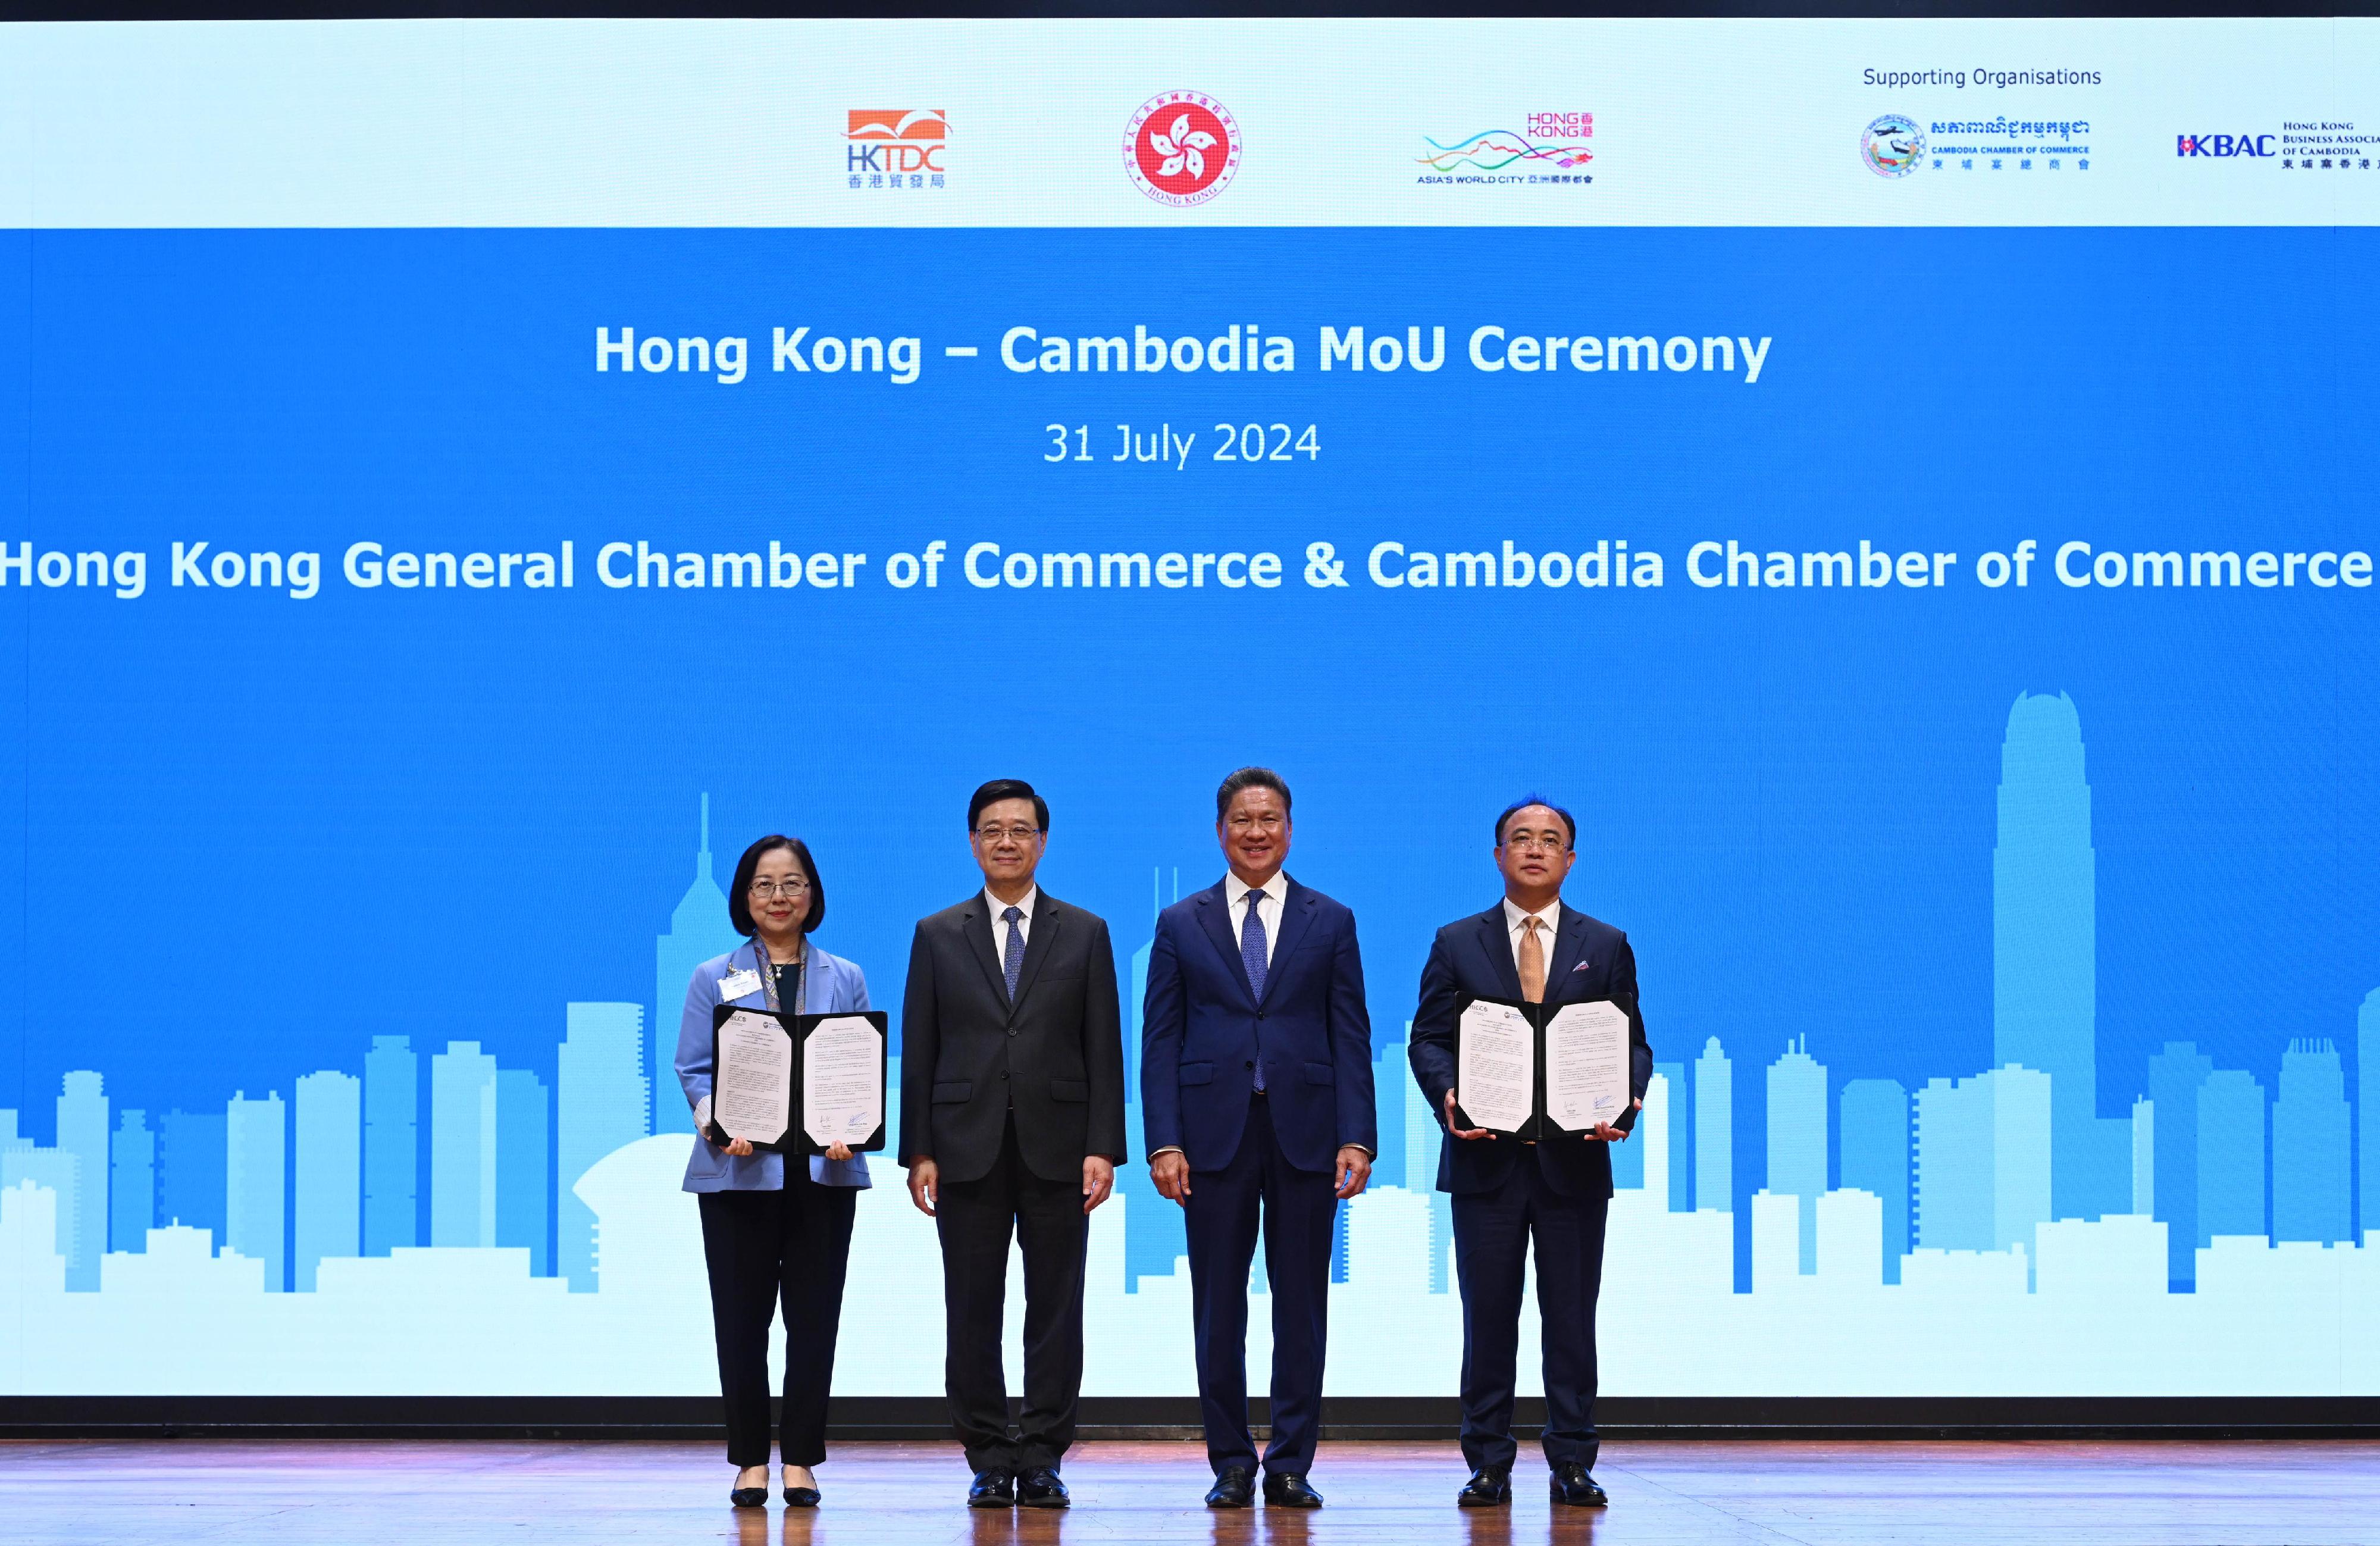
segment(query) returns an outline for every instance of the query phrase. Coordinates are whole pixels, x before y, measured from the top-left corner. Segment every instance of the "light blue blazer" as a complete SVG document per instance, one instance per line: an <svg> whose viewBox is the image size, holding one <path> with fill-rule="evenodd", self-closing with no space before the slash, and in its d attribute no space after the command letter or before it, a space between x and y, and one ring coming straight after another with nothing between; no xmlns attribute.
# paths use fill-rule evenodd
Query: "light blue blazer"
<svg viewBox="0 0 2380 1546"><path fill-rule="evenodd" d="M674 1065L690 1111L710 1095L713 1078L713 1010L720 1003L720 981L737 970L759 970L758 947L751 942L698 967L689 980ZM761 1150L748 1156L731 1156L697 1133L682 1188L689 1192L783 1189L784 1155ZM856 966L810 944L805 990L806 1012L814 1014L868 1010L869 1005L865 976ZM820 1154L808 1158L812 1180L825 1186L866 1188L871 1184L864 1155L855 1153L848 1162L833 1162ZM767 1009L765 988L728 1002L740 1008Z"/></svg>

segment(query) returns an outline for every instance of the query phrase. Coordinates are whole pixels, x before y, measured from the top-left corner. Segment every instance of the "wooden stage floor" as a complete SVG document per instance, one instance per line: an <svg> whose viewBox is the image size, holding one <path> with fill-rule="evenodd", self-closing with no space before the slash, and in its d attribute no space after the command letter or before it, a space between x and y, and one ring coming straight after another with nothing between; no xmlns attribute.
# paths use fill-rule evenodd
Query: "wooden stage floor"
<svg viewBox="0 0 2380 1546"><path fill-rule="evenodd" d="M88 1546L94 1541L219 1541L258 1546L484 1546L488 1543L659 1541L765 1546L1025 1546L1028 1543L1192 1542L1211 1546L1394 1546L1408 1542L1537 1542L1854 1546L2056 1542L2087 1546L2321 1546L2380 1543L2380 1443L2339 1442L2101 1443L2070 1441L1914 1443L1630 1442L1611 1445L1596 1472L1613 1498L1609 1511L1553 1510L1527 1450L1510 1509L1458 1512L1451 1501L1464 1473L1451 1443L1326 1443L1313 1473L1325 1510L1211 1513L1199 1505L1208 1472L1194 1443L1095 1442L1077 1446L1064 1470L1077 1504L1068 1513L965 1510L964 1467L953 1445L844 1443L820 1473L827 1502L820 1511L733 1511L724 1501L732 1475L713 1444L630 1443L184 1441L0 1443L0 1540L15 1546Z"/></svg>

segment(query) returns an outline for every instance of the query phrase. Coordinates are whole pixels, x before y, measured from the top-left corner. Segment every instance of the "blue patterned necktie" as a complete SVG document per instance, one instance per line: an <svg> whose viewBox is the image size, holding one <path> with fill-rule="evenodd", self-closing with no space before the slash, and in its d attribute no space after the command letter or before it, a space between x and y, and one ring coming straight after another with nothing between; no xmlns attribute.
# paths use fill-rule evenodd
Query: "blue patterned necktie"
<svg viewBox="0 0 2380 1546"><path fill-rule="evenodd" d="M1002 960L1002 968L1008 998L1013 1003L1015 997L1021 968L1024 947L1019 922L1023 915L1019 907L1010 906L1004 908L1002 917L1007 927Z"/></svg>
<svg viewBox="0 0 2380 1546"><path fill-rule="evenodd" d="M1260 914L1260 904L1266 895L1261 891L1253 889L1245 894L1245 917L1240 939L1244 966L1254 998L1261 1003L1267 974L1267 938ZM1264 1061L1259 1048L1254 1088L1260 1093L1266 1089Z"/></svg>

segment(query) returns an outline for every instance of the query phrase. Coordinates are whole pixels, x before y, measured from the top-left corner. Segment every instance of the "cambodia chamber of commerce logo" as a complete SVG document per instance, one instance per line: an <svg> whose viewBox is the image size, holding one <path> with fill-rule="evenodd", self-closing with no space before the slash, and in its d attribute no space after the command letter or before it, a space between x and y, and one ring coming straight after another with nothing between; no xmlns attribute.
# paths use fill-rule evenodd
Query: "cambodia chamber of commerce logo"
<svg viewBox="0 0 2380 1546"><path fill-rule="evenodd" d="M1173 91L1159 95L1138 108L1129 121L1123 143L1123 157L1128 176L1147 196L1162 203L1183 208L1201 203L1218 195L1235 173L1242 149L1241 132L1227 110L1213 98L1196 92Z"/></svg>
<svg viewBox="0 0 2380 1546"><path fill-rule="evenodd" d="M1595 157L1587 141L1594 134L1594 116L1585 112L1541 112L1522 116L1525 129L1496 128L1447 142L1425 137L1425 153L1415 159L1423 169L1416 181L1433 185L1494 185L1521 183L1583 186L1593 182L1592 175L1583 170Z"/></svg>
<svg viewBox="0 0 2380 1546"><path fill-rule="evenodd" d="M2092 123L2080 116L2018 118L1998 115L1989 118L1937 118L1926 121L1926 140L1920 152L1935 170L2031 173L2088 172L2092 165Z"/></svg>
<svg viewBox="0 0 2380 1546"><path fill-rule="evenodd" d="M848 109L845 152L847 186L852 189L938 189L945 187L944 153L949 131L943 110Z"/></svg>
<svg viewBox="0 0 2380 1546"><path fill-rule="evenodd" d="M1917 168L1925 153L1925 139L1917 123L1903 115L1887 114L1873 120L1861 136L1861 152L1867 166L1879 177L1893 178L1903 177Z"/></svg>

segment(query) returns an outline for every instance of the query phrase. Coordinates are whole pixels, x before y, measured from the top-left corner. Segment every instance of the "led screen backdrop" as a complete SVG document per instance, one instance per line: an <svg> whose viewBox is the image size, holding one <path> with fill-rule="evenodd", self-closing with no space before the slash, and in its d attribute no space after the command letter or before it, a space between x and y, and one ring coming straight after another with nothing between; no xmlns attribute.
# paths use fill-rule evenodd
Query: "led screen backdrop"
<svg viewBox="0 0 2380 1546"><path fill-rule="evenodd" d="M821 944L857 962L895 1019L911 923L971 890L964 800L984 777L1030 777L1053 807L1046 886L1111 921L1133 1027L1154 908L1220 877L1209 799L1231 767L1272 764L1295 789L1294 874L1356 909L1373 1020L1383 1152L1334 1256L1333 1394L1450 1392L1461 1341L1435 1126L1404 1070L1405 1029L1431 931L1493 902L1492 813L1538 789L1579 816L1571 901L1630 931L1659 1073L1619 1169L1600 1336L1615 1394L2370 1394L2380 1389L2380 627L2374 627L2375 30L2325 23L2078 25L384 26L0 31L0 62L27 102L0 148L0 1390L21 1393L705 1394L716 1388L673 1045L689 969L734 943L721 886L754 835L804 834L830 893ZM1136 1163L1092 1225L1088 1390L1177 1395L1194 1388L1181 1223ZM933 1236L883 1158L861 1207L837 1390L884 1396L940 1390L940 1272Z"/></svg>

